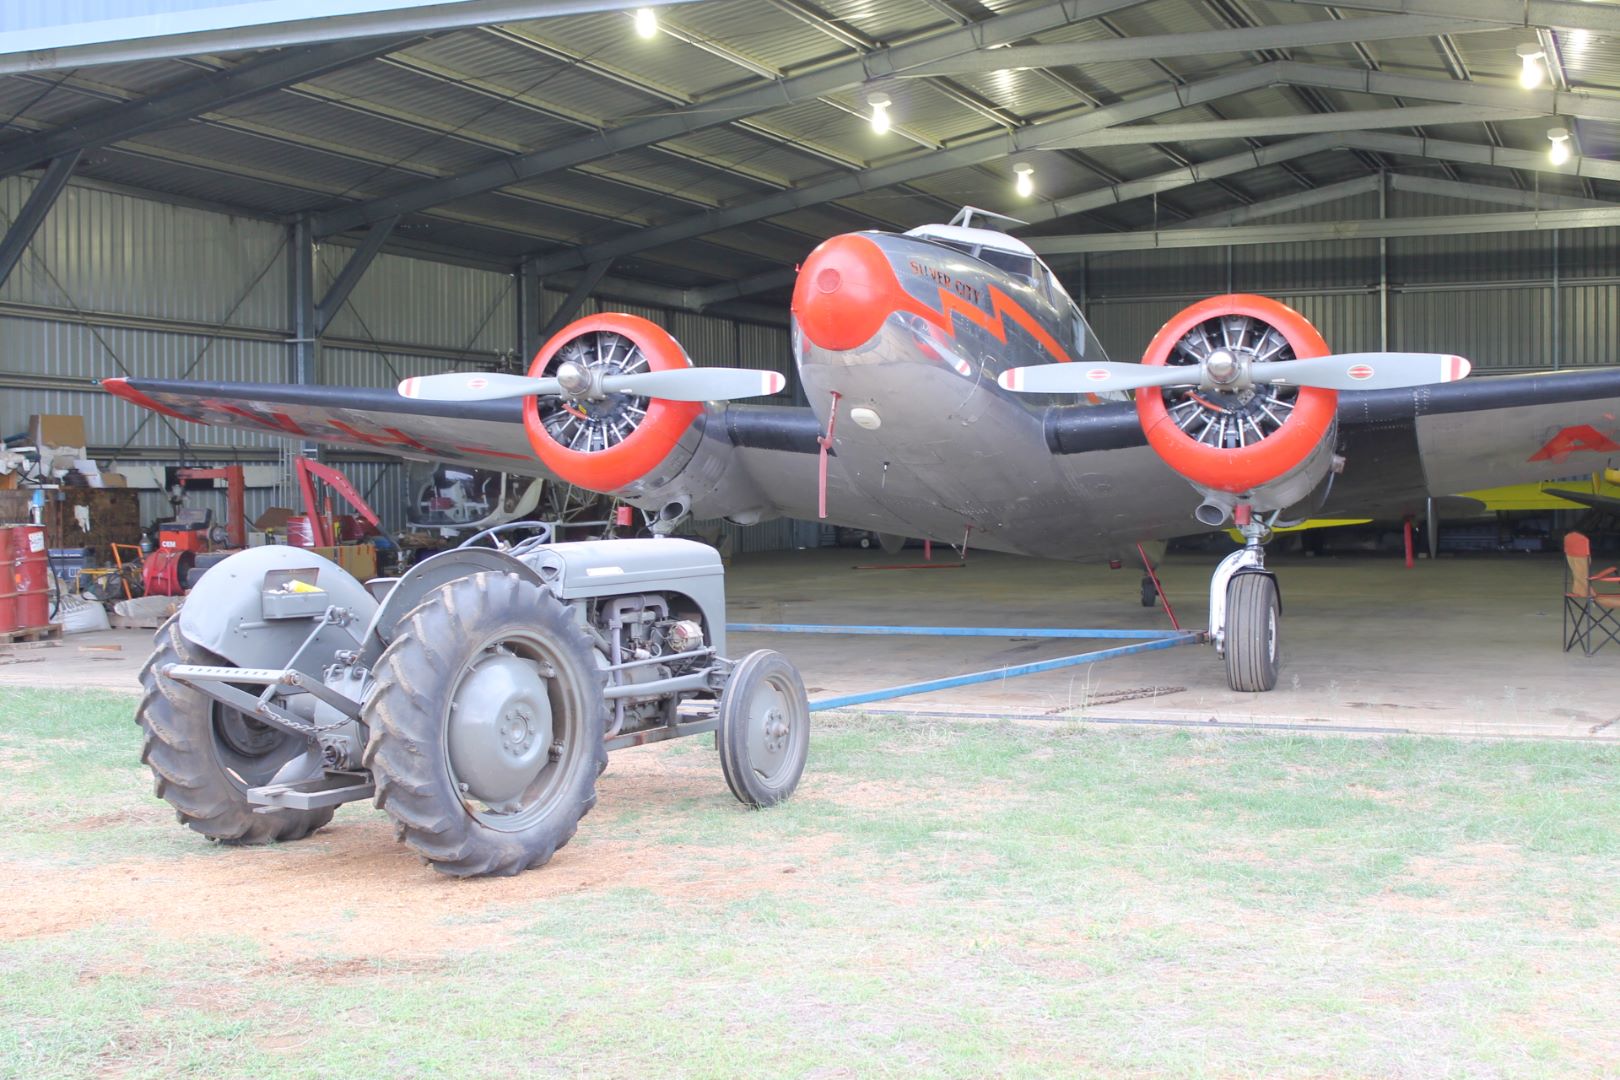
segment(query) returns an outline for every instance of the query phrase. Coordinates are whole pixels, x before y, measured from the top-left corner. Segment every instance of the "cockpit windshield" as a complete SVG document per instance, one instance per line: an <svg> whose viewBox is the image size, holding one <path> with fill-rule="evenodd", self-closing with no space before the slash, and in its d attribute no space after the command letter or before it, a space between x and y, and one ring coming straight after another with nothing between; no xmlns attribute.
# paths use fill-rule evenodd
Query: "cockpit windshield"
<svg viewBox="0 0 1620 1080"><path fill-rule="evenodd" d="M1003 251L988 247L981 247L978 257L989 264L1007 272L1026 278L1033 283L1037 280L1035 268L1037 260L1032 256L1014 252Z"/></svg>
<svg viewBox="0 0 1620 1080"><path fill-rule="evenodd" d="M1079 310L1058 278L1027 244L1017 238L996 230L955 224L946 225L932 224L908 230L907 235L963 253L1025 283L1050 306L1061 323L1060 339L1065 341L1072 357L1105 360L1106 355Z"/></svg>
<svg viewBox="0 0 1620 1080"><path fill-rule="evenodd" d="M1050 272L1029 247L1020 240L996 230L955 225L927 225L910 230L905 234L951 248L976 258L1002 271L1022 278L1038 288L1042 287L1042 279L1050 276Z"/></svg>

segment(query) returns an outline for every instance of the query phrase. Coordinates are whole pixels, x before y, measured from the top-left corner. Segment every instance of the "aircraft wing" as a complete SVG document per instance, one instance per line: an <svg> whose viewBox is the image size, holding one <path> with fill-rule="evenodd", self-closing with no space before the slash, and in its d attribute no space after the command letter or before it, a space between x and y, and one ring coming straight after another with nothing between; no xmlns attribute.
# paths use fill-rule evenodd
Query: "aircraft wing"
<svg viewBox="0 0 1620 1080"><path fill-rule="evenodd" d="M221 383L120 378L103 380L102 387L124 400L180 420L220 427L266 431L286 438L372 451L402 458L458 463L521 475L557 478L536 456L523 430L520 399L456 402L404 398L391 389L247 383ZM699 421L705 452L659 493L674 491L690 498L695 516L761 520L778 516L815 517L820 424L808 407L733 404L722 407L707 406ZM836 452L829 462L827 485L834 497L845 503L856 501ZM902 523L877 508L862 508L860 525L880 530L896 530Z"/></svg>
<svg viewBox="0 0 1620 1080"><path fill-rule="evenodd" d="M129 402L178 419L206 425L266 431L292 439L372 451L407 458L458 463L525 475L550 476L532 452L522 428L520 400L456 403L420 401L403 398L392 389L307 385L224 383L117 378L102 381L102 388Z"/></svg>
<svg viewBox="0 0 1620 1080"><path fill-rule="evenodd" d="M1426 500L1497 486L1590 475L1620 463L1620 367L1523 375L1477 376L1458 382L1407 390L1342 394L1339 405L1341 448L1347 463L1321 512L1333 514L1355 512L1383 516L1423 513Z"/></svg>

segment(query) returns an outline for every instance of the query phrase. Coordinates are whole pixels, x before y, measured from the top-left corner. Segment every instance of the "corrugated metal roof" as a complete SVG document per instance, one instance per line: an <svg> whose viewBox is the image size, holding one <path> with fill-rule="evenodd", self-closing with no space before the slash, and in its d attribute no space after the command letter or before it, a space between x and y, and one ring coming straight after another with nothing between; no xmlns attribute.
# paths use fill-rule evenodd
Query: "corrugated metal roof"
<svg viewBox="0 0 1620 1080"><path fill-rule="evenodd" d="M440 34L384 59L365 61L219 110L214 121L181 120L85 155L81 175L276 217L399 193L525 154L567 148L584 134L683 111L702 124L714 98L859 56L867 47L944 33L955 25L941 3L926 0L704 0L659 12L665 30L650 42L634 35L628 13L588 14ZM1262 54L1227 47L1180 55L936 78L892 77L875 61L859 81L736 120L516 182L506 191L476 191L407 215L398 237L500 260L632 232L899 160L927 161L928 148L984 138L1006 125L1037 123L1243 69ZM737 266L768 267L798 256L818 236L852 227L936 220L963 202L1016 215L1027 203L1011 193L1010 160L987 152L985 161L819 205L620 260L658 282L704 282ZM1426 175L1620 198L1620 182L1335 150L1160 193L1160 220L1210 213L1367 173L1380 163ZM0 79L0 152L35 133L93 121L120 98L148 96L254 57L158 60ZM1359 72L1371 69L1450 82L1466 77L1500 88L1517 85L1516 45L1536 32L1511 29L1453 35L1447 48L1431 36L1272 50L1270 54ZM1149 0L1098 19L1033 32L1026 40L1050 44L1328 21L1323 8L1252 0ZM1270 137L1018 154L1036 166L1038 198L1068 196L1277 141ZM1274 117L1396 105L1388 95L1268 88L1146 119L1143 123ZM1620 123L1551 118L1427 128L1428 136L1540 152L1549 126L1570 125L1586 158L1620 159ZM1545 31L1570 86L1620 100L1620 41L1580 31ZM1152 222L1155 201L1143 198L1043 226L1041 231L1087 231ZM895 130L880 137L868 127L868 94L889 93ZM1012 0L955 6L980 15L1033 6Z"/></svg>

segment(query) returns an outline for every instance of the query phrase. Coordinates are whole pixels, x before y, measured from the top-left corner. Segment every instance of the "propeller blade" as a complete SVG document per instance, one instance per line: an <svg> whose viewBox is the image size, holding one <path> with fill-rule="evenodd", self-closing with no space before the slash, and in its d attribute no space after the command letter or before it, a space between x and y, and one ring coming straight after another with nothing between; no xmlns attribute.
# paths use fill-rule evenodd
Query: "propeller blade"
<svg viewBox="0 0 1620 1080"><path fill-rule="evenodd" d="M1471 372L1471 363L1462 357L1447 354L1381 352L1338 354L1306 359L1255 364L1248 371L1253 382L1312 387L1336 390L1365 390L1405 388L1460 380ZM1203 381L1202 365L1168 366L1102 362L1075 362L1008 369L997 380L1004 389L1027 393L1078 394L1174 386L1197 386Z"/></svg>
<svg viewBox="0 0 1620 1080"><path fill-rule="evenodd" d="M786 377L779 372L717 367L691 367L622 375L610 375L602 378L602 390L607 393L625 393L674 401L715 401L745 398L775 394L786 386Z"/></svg>
<svg viewBox="0 0 1620 1080"><path fill-rule="evenodd" d="M439 401L478 401L540 395L553 395L560 392L560 385L556 378L536 378L507 374L469 372L407 378L398 385L398 393L403 397Z"/></svg>
<svg viewBox="0 0 1620 1080"><path fill-rule="evenodd" d="M1039 365L1009 369L998 376L998 384L1004 389L1024 393L1081 394L1183 385L1196 386L1203 380L1201 368L1195 365L1179 366L1080 361L1068 363Z"/></svg>
<svg viewBox="0 0 1620 1080"><path fill-rule="evenodd" d="M1374 352L1331 355L1307 359L1257 364L1250 369L1253 381L1347 391L1404 388L1461 380L1471 372L1471 363L1460 356L1427 353Z"/></svg>

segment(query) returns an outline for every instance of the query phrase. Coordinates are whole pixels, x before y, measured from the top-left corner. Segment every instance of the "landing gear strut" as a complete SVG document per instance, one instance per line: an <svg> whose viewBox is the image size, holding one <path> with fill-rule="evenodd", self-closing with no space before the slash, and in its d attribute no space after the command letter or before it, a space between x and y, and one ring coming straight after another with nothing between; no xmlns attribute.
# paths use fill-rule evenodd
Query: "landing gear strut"
<svg viewBox="0 0 1620 1080"><path fill-rule="evenodd" d="M1249 505L1236 506L1233 520L1245 538L1246 546L1223 559L1211 579L1210 606L1210 637L1218 653L1225 658L1230 689L1240 692L1265 692L1276 686L1280 664L1279 626L1282 605L1275 576L1265 569L1263 543L1270 531L1265 523L1256 519Z"/></svg>

